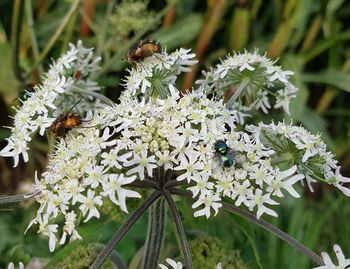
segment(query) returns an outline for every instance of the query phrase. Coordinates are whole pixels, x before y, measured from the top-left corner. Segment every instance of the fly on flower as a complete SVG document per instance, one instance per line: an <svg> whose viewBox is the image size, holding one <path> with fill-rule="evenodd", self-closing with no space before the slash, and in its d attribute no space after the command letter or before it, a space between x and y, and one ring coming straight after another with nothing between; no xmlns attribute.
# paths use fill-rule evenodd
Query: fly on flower
<svg viewBox="0 0 350 269"><path fill-rule="evenodd" d="M59 116L52 124L49 128L49 131L53 136L65 138L65 135L72 129L77 127L81 125L83 121L81 116L77 113L71 113L72 109L78 105L83 98L82 96L71 108L70 108L68 112Z"/></svg>
<svg viewBox="0 0 350 269"><path fill-rule="evenodd" d="M19 96L11 101L12 102L18 101L19 100L21 105L25 101L30 98L31 94L33 91L33 85L27 85L28 87L28 89L22 89L19 94Z"/></svg>
<svg viewBox="0 0 350 269"><path fill-rule="evenodd" d="M231 167L234 163L234 158L230 148L228 146L224 140L219 140L215 142L214 147L216 154L219 158L220 162L223 166L227 168Z"/></svg>
<svg viewBox="0 0 350 269"><path fill-rule="evenodd" d="M161 52L162 48L159 42L155 41L151 41L146 39L147 40L142 40L136 45L129 50L126 55L126 61L131 65L135 67L139 62L148 57Z"/></svg>

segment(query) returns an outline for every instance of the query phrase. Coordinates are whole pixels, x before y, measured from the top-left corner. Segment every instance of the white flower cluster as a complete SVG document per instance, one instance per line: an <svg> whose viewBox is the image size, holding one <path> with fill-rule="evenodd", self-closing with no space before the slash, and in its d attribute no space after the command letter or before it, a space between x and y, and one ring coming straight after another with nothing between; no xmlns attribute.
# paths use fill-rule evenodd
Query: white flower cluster
<svg viewBox="0 0 350 269"><path fill-rule="evenodd" d="M235 109L241 112L243 116L247 116L246 112L260 109L267 114L272 102L274 110L281 107L289 114L289 101L294 98L297 90L289 81L289 76L293 75L293 71L284 71L272 61L265 56L259 55L256 49L253 54L246 52L229 56L214 68L207 72L203 71L204 78L195 82L208 94L213 94L220 98L225 95L228 107Z"/></svg>
<svg viewBox="0 0 350 269"><path fill-rule="evenodd" d="M132 95L140 95L140 94L146 98L153 96L159 97L163 99L172 94L170 91L169 85L175 86L175 82L178 75L182 72L188 72L191 70L189 66L197 63L198 61L193 59L196 55L185 49L181 48L169 54L168 55L165 51L161 53L157 53L149 57L147 57L135 66L127 71L131 74L126 77L123 84L128 92L129 90Z"/></svg>
<svg viewBox="0 0 350 269"><path fill-rule="evenodd" d="M285 190L295 197L299 197L292 185L302 179L304 175L296 174L295 166L283 172L271 165L269 157L274 152L264 148L262 144L255 142L245 133L234 131L237 119L233 111L226 110L221 101L210 100L201 92L188 93L183 97L175 96L141 103L127 93L121 97L121 103L112 107L107 107L96 114L94 120L89 125L95 126L102 122L105 127L102 132L94 128L77 129L69 132L66 141L60 141L50 159L47 172L43 173L40 181L36 179L36 188L42 192L36 198L40 205L37 217L29 224L40 224L39 231L50 238L50 249L53 250L57 241L58 225L54 223L57 217L63 214L67 220L63 226L60 243L64 243L67 235L75 239L80 237L75 229L78 215L82 214L87 222L92 217L99 217L98 207L102 205L102 197L107 197L127 213L126 197L140 197L137 192L125 189L123 185L130 184L136 180L153 179L153 171L158 167L164 166L165 170L170 169L176 172L173 181L183 181L183 185L191 190L197 201L193 204L193 208L201 207L193 215L210 217L212 209L216 214L221 206L221 197L227 197L235 201L236 206L244 205L251 210L257 209L257 218L264 213L277 216L276 212L266 206L278 204L270 196L284 197L281 190ZM214 149L215 142L220 139L226 140L228 145L232 150L235 164L226 169Z"/></svg>
<svg viewBox="0 0 350 269"><path fill-rule="evenodd" d="M259 126L248 126L246 129L253 134L255 141L259 143L267 143L278 152L279 152L285 155L289 152L293 162L297 165L298 172L304 174L307 181L309 183L317 181L324 181L329 184L332 184L343 192L345 195L350 196L350 189L343 186L343 183L350 183L350 178L344 177L340 174L340 166L338 166L333 154L327 150L326 144L321 140L320 135L313 135L304 128L300 126L295 126L281 122L277 123L266 124L260 123ZM299 154L294 154L296 150ZM288 140L290 144L286 144Z"/></svg>
<svg viewBox="0 0 350 269"><path fill-rule="evenodd" d="M283 172L271 165L268 156L274 152L264 149L262 144L253 143L248 135L234 131L237 119L233 111L226 110L221 101L210 100L201 92L188 93L183 98L172 96L164 100L158 99L148 103L140 103L135 99L126 95L120 99L122 103L109 112L116 117L109 125L119 137L120 142L131 155L122 165L127 170L126 175L137 174L140 181L145 178L152 179L154 169L161 166L176 171L176 180L183 182L198 200L193 204L193 208L201 207L193 215L198 216L205 215L208 219L213 209L216 214L221 206L221 198L225 196L234 200L237 206L243 204L251 210L257 209L258 218L264 213L276 216L275 212L268 208L264 204L278 204L269 197L273 195L282 197L281 189L285 189L294 196L299 196L291 186L304 177L300 175L295 175L296 167ZM226 140L228 145L232 150L236 164L225 169L214 150L214 145L218 139ZM109 159L116 159L115 151ZM227 132L227 127L232 130Z"/></svg>
<svg viewBox="0 0 350 269"><path fill-rule="evenodd" d="M282 71L264 56L246 53L229 57L213 70L200 83L200 88L181 97L175 83L178 73L189 71L189 66L196 62L189 50L180 49L172 53L158 53L145 58L130 70L124 84L127 89L120 98L120 103L99 109L94 108L92 119L84 129L77 128L69 131L65 140L59 140L54 151L50 156L47 169L40 178L36 177L37 201L40 205L36 216L28 226L39 225L39 233L49 237L49 247L52 252L58 243L64 244L68 237L72 240L81 238L76 228L82 216L85 222L94 217L100 218L99 208L103 205L103 199L108 199L127 213L126 198L141 198L140 193L130 189L134 186L155 186L176 193L175 187L191 191L195 201L193 205L195 217L216 215L224 198L232 201L235 206L244 206L255 213L258 219L264 214L278 216L270 207L287 193L296 198L300 197L293 185L305 178L309 181L322 178L316 173L321 173L326 182L333 184L349 196L349 190L340 184L350 180L340 175L338 166L322 141L302 128L290 126L283 123L267 125L249 126L243 131L236 126L246 116L243 111L262 109L266 114L271 107L269 95L276 95L275 109L282 106L288 111L288 104L297 89L287 81L291 71ZM91 82L83 79L87 73L96 69L97 60L92 60L91 49L84 49L79 42L77 48L71 44L71 50L52 66L45 80L17 112L12 136L8 139L9 143L0 153L4 156L13 156L17 165L19 154L23 154L26 161L30 136L39 126L41 135L52 122L52 115L62 94L82 83L88 89ZM262 136L265 132L270 134L266 136L273 140L276 134L291 142L302 154L299 160L282 169L275 164L274 159L281 149L279 144L266 143ZM240 108L225 106L223 98L209 97L214 92L221 96L225 93L216 90L224 90L235 84L240 98L247 98L252 103L240 102ZM167 176L161 179L156 174L163 167ZM283 90L273 91L282 85ZM238 81L248 79L247 84Z"/></svg>
<svg viewBox="0 0 350 269"><path fill-rule="evenodd" d="M109 129L105 128L101 136L100 131L94 128L85 128L83 132L79 129L73 130L69 132L65 141L60 140L54 153L50 156L47 171L42 174L40 181L36 176L36 188L41 194L34 197L40 205L36 218L31 221L28 228L35 224L39 224L39 232L50 238L49 243L50 251L54 251L56 244L59 225L54 222L58 216L64 215L65 221L61 228L61 233L60 244L64 244L68 235L73 240L81 238L76 229L77 221L77 216L83 216L85 222L94 217L100 218L100 214L97 208L103 204L102 198L107 197L124 211L127 212L125 199L128 197L141 197L136 191L124 189L123 185L129 184L135 180L136 176L126 176L122 173L117 173L112 170L120 167L118 162L126 160L130 153L122 156L112 156L115 158L109 158L110 154L105 151L107 147L114 146L112 151L116 154L125 147L121 144L117 144L116 139L110 139L112 134L109 133ZM102 122L106 119L96 116L95 121L91 123L97 125L96 121ZM98 157L102 158L100 161Z"/></svg>
<svg viewBox="0 0 350 269"><path fill-rule="evenodd" d="M42 84L35 86L33 92L28 92L29 98L26 100L21 100L22 105L17 107L14 119L14 126L10 127L11 131L11 136L7 138L8 144L0 152L0 156L10 157L14 157L14 167L18 164L21 153L25 162L28 162L28 144L31 140L34 133L38 130L40 135L43 135L45 131L55 120L54 116L63 109L60 105L63 99L62 95L70 92L76 88L93 91L98 90L97 84L85 78L89 73L98 69L98 64L100 58L93 59L92 49L83 48L81 41L78 41L77 46L70 44L70 48L68 52L62 56L50 66L49 71L45 74Z"/></svg>
<svg viewBox="0 0 350 269"><path fill-rule="evenodd" d="M324 252L321 253L324 264L324 265L316 267L311 268L314 269L349 269L350 267L350 259L346 259L339 245L335 244L333 248L336 255L338 261L338 265L334 264L331 259L328 253ZM183 268L183 264L181 262L177 262L167 257L166 261L169 265L169 266L161 264L158 266L162 269L181 269ZM222 269L222 267L221 263L218 263L216 269Z"/></svg>
<svg viewBox="0 0 350 269"><path fill-rule="evenodd" d="M338 265L333 264L333 263L329 255L325 252L323 252L321 253L324 264L324 265L317 267L312 268L315 269L349 269L350 267L350 259L345 259L345 257L339 245L335 244L333 248L336 255L338 261Z"/></svg>
<svg viewBox="0 0 350 269"><path fill-rule="evenodd" d="M166 262L172 267L165 266L167 265L159 264L159 267L162 269L183 269L183 264L181 262L177 262L169 258L166 258ZM218 263L216 269L222 269L222 267L221 263Z"/></svg>

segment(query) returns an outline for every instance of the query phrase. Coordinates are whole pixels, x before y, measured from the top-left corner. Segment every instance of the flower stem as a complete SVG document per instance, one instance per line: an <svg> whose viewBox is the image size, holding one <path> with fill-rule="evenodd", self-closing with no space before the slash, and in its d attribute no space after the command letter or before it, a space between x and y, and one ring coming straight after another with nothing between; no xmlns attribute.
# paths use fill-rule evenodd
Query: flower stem
<svg viewBox="0 0 350 269"><path fill-rule="evenodd" d="M165 233L166 215L166 208L164 199L160 199L154 203L150 208L149 213L149 219L147 237L144 256L143 260L142 269L156 269L158 264L158 260L160 255L162 243L163 243Z"/></svg>
<svg viewBox="0 0 350 269"><path fill-rule="evenodd" d="M171 196L170 192L166 189L163 193L168 204L175 223L181 245L184 258L186 267L188 269L193 269L192 260L190 253L189 247L182 221L181 222L181 217L174 201Z"/></svg>
<svg viewBox="0 0 350 269"><path fill-rule="evenodd" d="M32 72L42 61L47 55L50 51L60 36L64 29L79 6L81 0L75 0L75 1L71 6L65 17L63 18L61 23L56 30L54 34L48 42L45 48L29 71L29 72L26 73L25 77L28 77Z"/></svg>
<svg viewBox="0 0 350 269"><path fill-rule="evenodd" d="M133 213L128 219L117 231L103 249L92 264L89 269L98 269L102 265L105 260L110 254L115 246L123 237L127 232L135 223L145 211L148 207L152 205L158 198L160 196L160 192L158 191L154 191L153 193L146 198L143 202Z"/></svg>
<svg viewBox="0 0 350 269"><path fill-rule="evenodd" d="M238 97L243 91L246 87L250 81L250 79L248 78L244 78L246 79L243 79L240 85L239 85L237 89L227 102L226 105L227 108L230 108Z"/></svg>
<svg viewBox="0 0 350 269"><path fill-rule="evenodd" d="M29 34L31 44L33 52L34 60L37 61L39 57L39 47L38 45L35 31L34 26L33 12L32 5L32 1L25 1L25 10L27 19ZM43 69L41 65L39 63L38 69L40 74L43 72Z"/></svg>
<svg viewBox="0 0 350 269"><path fill-rule="evenodd" d="M24 194L15 195L9 196L4 196L0 197L0 205L3 204L14 203L22 201L31 199L32 198L41 192L39 191L35 191L35 192Z"/></svg>
<svg viewBox="0 0 350 269"><path fill-rule="evenodd" d="M13 71L17 79L22 83L24 82L24 79L20 69L19 62L19 37L22 23L24 2L23 0L15 0L14 3L12 17L11 39L12 53L12 59Z"/></svg>
<svg viewBox="0 0 350 269"><path fill-rule="evenodd" d="M268 231L272 233L287 243L307 256L317 264L320 265L324 265L322 258L304 245L292 237L273 225L263 220L256 219L256 216L246 211L234 206L224 202L222 202L223 207L225 210L240 216L258 225ZM171 193L186 196L193 200L191 192L178 189L170 189Z"/></svg>

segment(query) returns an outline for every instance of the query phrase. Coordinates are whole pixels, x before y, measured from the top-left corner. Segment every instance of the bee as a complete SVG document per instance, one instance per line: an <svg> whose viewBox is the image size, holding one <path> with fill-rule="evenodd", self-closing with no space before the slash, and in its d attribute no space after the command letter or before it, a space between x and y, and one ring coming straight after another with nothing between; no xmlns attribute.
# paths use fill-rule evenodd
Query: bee
<svg viewBox="0 0 350 269"><path fill-rule="evenodd" d="M126 55L125 58L128 63L134 67L144 59L155 54L156 53L160 53L162 49L162 48L159 42L155 41L151 41L146 39L147 40L142 40L136 45L129 50Z"/></svg>
<svg viewBox="0 0 350 269"><path fill-rule="evenodd" d="M83 97L78 100L76 104L72 105L74 106L69 109L69 111L64 114L60 115L52 124L49 128L49 131L53 136L65 138L66 134L72 129L80 126L83 122L82 117L77 113L71 113L72 109L83 99Z"/></svg>
<svg viewBox="0 0 350 269"><path fill-rule="evenodd" d="M224 140L219 140L214 143L214 148L215 152L219 158L220 162L224 167L228 168L232 166L235 162L234 157L232 153L230 148L229 148Z"/></svg>

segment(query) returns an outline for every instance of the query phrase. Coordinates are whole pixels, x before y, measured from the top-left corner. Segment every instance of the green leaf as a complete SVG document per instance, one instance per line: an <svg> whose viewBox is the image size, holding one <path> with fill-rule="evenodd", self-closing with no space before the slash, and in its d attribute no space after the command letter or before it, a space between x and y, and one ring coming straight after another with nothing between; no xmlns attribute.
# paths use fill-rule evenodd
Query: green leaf
<svg viewBox="0 0 350 269"><path fill-rule="evenodd" d="M258 240L257 239L254 234L254 233L253 227L255 226L240 217L230 214L229 215L234 221L234 223L241 231L246 237L248 241L251 246L254 253L255 259L256 262L259 267L260 268L264 268L262 264L261 263L261 259L257 245Z"/></svg>
<svg viewBox="0 0 350 269"><path fill-rule="evenodd" d="M317 133L321 133L321 136L331 151L335 148L335 147L334 143L327 129L325 121L322 117L322 116L318 114L312 110L307 108L306 107L303 111L303 117L299 118L299 120L305 128L306 128L311 132L315 134Z"/></svg>
<svg viewBox="0 0 350 269"><path fill-rule="evenodd" d="M350 92L350 74L340 70L333 69L329 69L319 73L315 73L313 74L307 73L302 75L302 80L305 82L321 83L326 84L337 87L338 88L345 91Z"/></svg>
<svg viewBox="0 0 350 269"><path fill-rule="evenodd" d="M15 77L13 72L11 58L11 48L9 43L0 43L0 57L1 61L0 76L0 94L3 96L7 103L13 102L12 101L16 98L17 98L19 90L19 83Z"/></svg>
<svg viewBox="0 0 350 269"><path fill-rule="evenodd" d="M151 37L159 41L166 46L169 51L183 44L185 44L195 39L198 35L200 31L202 24L202 16L198 14L193 14L175 22L171 27L167 28L163 28L156 32L153 36Z"/></svg>

